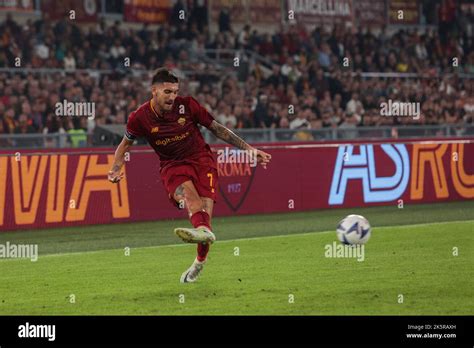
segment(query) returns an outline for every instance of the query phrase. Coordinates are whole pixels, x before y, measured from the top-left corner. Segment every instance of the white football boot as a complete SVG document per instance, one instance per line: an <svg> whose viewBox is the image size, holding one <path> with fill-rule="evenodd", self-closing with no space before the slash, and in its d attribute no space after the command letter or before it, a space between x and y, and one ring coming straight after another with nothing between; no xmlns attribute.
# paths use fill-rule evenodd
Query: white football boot
<svg viewBox="0 0 474 348"><path fill-rule="evenodd" d="M205 261L201 262L196 259L198 258L196 258L192 265L183 273L180 279L181 284L182 283L191 283L196 281L201 273L202 270L204 265Z"/></svg>
<svg viewBox="0 0 474 348"><path fill-rule="evenodd" d="M214 233L204 226L200 226L196 228L176 228L173 232L185 242L190 243L202 243L204 242L212 244L216 239Z"/></svg>

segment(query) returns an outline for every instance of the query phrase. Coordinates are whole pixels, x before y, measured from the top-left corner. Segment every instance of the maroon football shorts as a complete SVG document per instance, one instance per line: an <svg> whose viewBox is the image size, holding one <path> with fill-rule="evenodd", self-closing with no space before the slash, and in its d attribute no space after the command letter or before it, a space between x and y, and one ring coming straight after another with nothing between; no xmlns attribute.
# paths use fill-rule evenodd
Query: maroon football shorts
<svg viewBox="0 0 474 348"><path fill-rule="evenodd" d="M217 186L218 175L214 158L210 156L204 156L188 161L184 160L173 163L167 164L161 172L162 181L168 193L169 198L172 204L179 207L179 203L175 202L174 195L175 191L178 186L187 181L192 181L200 197L206 197L211 198L215 203L217 196Z"/></svg>

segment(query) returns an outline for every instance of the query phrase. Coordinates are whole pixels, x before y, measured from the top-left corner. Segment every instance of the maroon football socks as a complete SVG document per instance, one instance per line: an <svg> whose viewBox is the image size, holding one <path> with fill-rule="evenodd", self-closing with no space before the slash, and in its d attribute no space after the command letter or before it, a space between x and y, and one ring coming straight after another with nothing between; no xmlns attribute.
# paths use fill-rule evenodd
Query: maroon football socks
<svg viewBox="0 0 474 348"><path fill-rule="evenodd" d="M190 219L193 226L196 228L200 226L204 226L208 228L210 230L212 230L210 224L210 218L207 212L203 211L198 211L193 214Z"/></svg>
<svg viewBox="0 0 474 348"><path fill-rule="evenodd" d="M210 245L207 243L199 243L197 246L197 259L199 262L203 262L206 260Z"/></svg>
<svg viewBox="0 0 474 348"><path fill-rule="evenodd" d="M193 226L196 228L200 226L204 226L211 230L210 222L210 218L207 212L203 211L198 211L192 215L190 219ZM197 259L199 262L203 262L206 260L210 245L207 243L199 243L197 246Z"/></svg>

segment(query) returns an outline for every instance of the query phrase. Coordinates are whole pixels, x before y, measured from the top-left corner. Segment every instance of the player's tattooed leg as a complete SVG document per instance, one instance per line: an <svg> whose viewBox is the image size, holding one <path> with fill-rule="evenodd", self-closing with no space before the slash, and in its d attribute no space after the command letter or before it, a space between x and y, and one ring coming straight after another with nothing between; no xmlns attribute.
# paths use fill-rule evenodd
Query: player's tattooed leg
<svg viewBox="0 0 474 348"><path fill-rule="evenodd" d="M203 210L203 202L196 189L192 181L187 181L180 185L179 185L175 191L174 197L178 204L182 198L185 205L188 210L190 216L196 212Z"/></svg>
<svg viewBox="0 0 474 348"><path fill-rule="evenodd" d="M212 217L214 201L211 198L205 197L201 197L201 198L203 202L203 208L208 214L211 219Z"/></svg>
<svg viewBox="0 0 474 348"><path fill-rule="evenodd" d="M173 196L177 204L180 209L185 209L186 207L184 192L184 188L183 184L180 184L176 189Z"/></svg>
<svg viewBox="0 0 474 348"><path fill-rule="evenodd" d="M184 197L184 185L182 184L178 186L175 191L175 195L182 196Z"/></svg>

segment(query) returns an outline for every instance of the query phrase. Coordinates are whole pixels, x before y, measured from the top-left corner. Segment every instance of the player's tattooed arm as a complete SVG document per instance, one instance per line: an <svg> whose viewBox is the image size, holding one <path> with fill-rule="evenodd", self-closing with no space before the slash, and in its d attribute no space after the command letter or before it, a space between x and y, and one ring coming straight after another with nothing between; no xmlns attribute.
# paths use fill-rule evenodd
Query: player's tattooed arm
<svg viewBox="0 0 474 348"><path fill-rule="evenodd" d="M130 148L133 144L133 140L129 140L125 136L122 141L116 149L114 162L111 169L108 173L108 180L113 183L117 183L123 178L124 174L120 172L125 160L124 158L126 153L129 152Z"/></svg>
<svg viewBox="0 0 474 348"><path fill-rule="evenodd" d="M114 164L112 167L111 171L115 172L120 170L121 168L122 167L118 164Z"/></svg>
<svg viewBox="0 0 474 348"><path fill-rule="evenodd" d="M218 138L223 140L228 143L235 146L240 149L245 150L251 150L252 148L251 146L229 129L221 124L214 120L211 124L208 129Z"/></svg>
<svg viewBox="0 0 474 348"><path fill-rule="evenodd" d="M231 130L214 120L208 128L215 136L223 140L232 145L236 146L238 149L252 151L254 152L257 158L257 162L259 163L266 169L267 164L271 161L271 155L261 150L256 149L247 143L233 132Z"/></svg>

